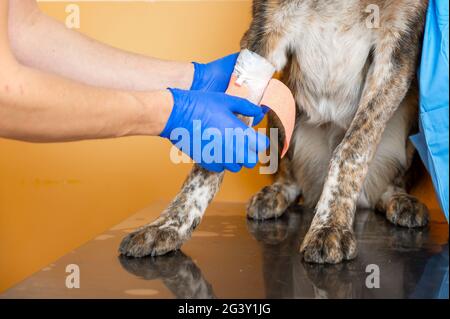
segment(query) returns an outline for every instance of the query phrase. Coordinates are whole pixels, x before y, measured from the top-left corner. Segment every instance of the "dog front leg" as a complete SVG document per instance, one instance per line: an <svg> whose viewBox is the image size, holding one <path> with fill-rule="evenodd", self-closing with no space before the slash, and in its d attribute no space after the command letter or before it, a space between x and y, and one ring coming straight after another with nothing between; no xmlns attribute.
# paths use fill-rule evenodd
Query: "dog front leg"
<svg viewBox="0 0 450 319"><path fill-rule="evenodd" d="M193 231L199 224L208 205L212 201L220 186L223 179L224 173L214 173L206 170L195 164L188 178L185 181L180 191L168 207L159 218L129 234L123 240L119 249L120 253L127 256L137 257L162 255L168 252L179 249L184 242L190 238Z"/></svg>
<svg viewBox="0 0 450 319"><path fill-rule="evenodd" d="M419 33L420 27L414 26L417 30L409 33L386 32L381 38L374 51L374 59L367 78L366 84L358 110L342 142L335 150L330 163L329 170L322 194L316 207L314 219L300 249L306 262L323 263L337 263L343 260L354 258L358 252L353 231L353 224L357 198L360 194L369 164L375 152L385 127L387 123L407 93L414 74L417 57Z"/></svg>

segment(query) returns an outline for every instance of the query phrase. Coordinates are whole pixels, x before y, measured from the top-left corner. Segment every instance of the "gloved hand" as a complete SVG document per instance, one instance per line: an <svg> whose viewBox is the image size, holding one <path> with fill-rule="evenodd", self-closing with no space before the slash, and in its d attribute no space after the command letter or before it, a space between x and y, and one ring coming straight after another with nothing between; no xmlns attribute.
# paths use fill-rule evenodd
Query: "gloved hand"
<svg viewBox="0 0 450 319"><path fill-rule="evenodd" d="M194 66L194 76L192 85L190 90L193 90L209 92L225 92L227 88L233 71L239 54L235 53L209 63L208 64L204 64L193 62Z"/></svg>
<svg viewBox="0 0 450 319"><path fill-rule="evenodd" d="M254 118L255 125L259 123L267 112L268 108L257 106L244 99L216 92L210 92L188 91L176 89L169 89L174 99L174 105L168 121L160 136L169 139L175 146L188 155L203 168L216 172L221 172L226 169L235 172L240 171L242 167L253 168L257 163L259 151L264 151L269 145L269 139L246 125L234 113L240 114Z"/></svg>

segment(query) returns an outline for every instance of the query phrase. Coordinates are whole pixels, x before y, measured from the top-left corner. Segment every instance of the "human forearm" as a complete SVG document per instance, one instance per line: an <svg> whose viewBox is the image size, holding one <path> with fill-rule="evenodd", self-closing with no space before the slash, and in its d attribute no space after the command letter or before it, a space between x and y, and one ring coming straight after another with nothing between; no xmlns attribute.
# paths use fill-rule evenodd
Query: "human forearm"
<svg viewBox="0 0 450 319"><path fill-rule="evenodd" d="M171 111L173 101L171 95L168 91L155 91L147 93L96 88L18 65L13 71L9 71L10 76L4 77L0 84L0 136L20 140L36 142L56 142L115 137L134 135L158 135L163 129Z"/></svg>
<svg viewBox="0 0 450 319"><path fill-rule="evenodd" d="M90 85L109 88L144 91L164 89L170 87L189 89L192 83L194 69L192 63L166 61L150 58L116 49L98 42L83 35L68 29L62 24L41 13L33 0L11 0L9 14L9 34L12 51L18 60L25 65L72 79Z"/></svg>

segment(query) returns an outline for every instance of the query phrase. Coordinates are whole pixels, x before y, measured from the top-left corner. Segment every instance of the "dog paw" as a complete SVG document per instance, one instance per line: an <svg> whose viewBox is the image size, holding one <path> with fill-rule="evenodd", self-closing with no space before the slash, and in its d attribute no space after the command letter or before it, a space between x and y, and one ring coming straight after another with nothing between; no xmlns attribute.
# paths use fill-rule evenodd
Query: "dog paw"
<svg viewBox="0 0 450 319"><path fill-rule="evenodd" d="M300 250L303 255L304 260L307 262L323 264L336 264L344 260L349 260L355 258L357 254L357 247L354 233L350 230L345 228L333 226L327 226L314 229L310 229L305 238L301 246Z"/></svg>
<svg viewBox="0 0 450 319"><path fill-rule="evenodd" d="M429 217L429 213L427 207L416 198L413 196L406 194L397 194L392 196L392 197L387 204L386 209L386 218L392 223L399 226L411 228L422 227L427 225Z"/></svg>
<svg viewBox="0 0 450 319"><path fill-rule="evenodd" d="M165 227L150 224L139 229L134 232L127 235L122 241L120 245L119 252L123 255L133 257L156 256L163 255L169 252L179 249L186 239L182 237L176 229L169 227Z"/></svg>
<svg viewBox="0 0 450 319"><path fill-rule="evenodd" d="M286 210L289 205L284 195L281 190L281 186L274 184L269 186L264 187L261 191L253 196L250 200L247 206L247 216L252 219L259 220L263 220L280 217Z"/></svg>

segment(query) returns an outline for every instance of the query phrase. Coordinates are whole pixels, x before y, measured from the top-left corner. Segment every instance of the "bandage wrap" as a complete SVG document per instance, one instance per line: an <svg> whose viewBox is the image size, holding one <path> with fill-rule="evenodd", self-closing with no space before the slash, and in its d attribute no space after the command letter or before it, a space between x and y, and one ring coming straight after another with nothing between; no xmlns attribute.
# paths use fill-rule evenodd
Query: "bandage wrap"
<svg viewBox="0 0 450 319"><path fill-rule="evenodd" d="M255 53L245 49L240 53L226 93L232 95L248 99L252 103L266 106L272 109L276 114L280 120L284 128L285 134L285 141L281 156L283 157L287 152L294 127L295 121L295 101L289 89L281 82L272 78L276 70L272 64L264 58Z"/></svg>

